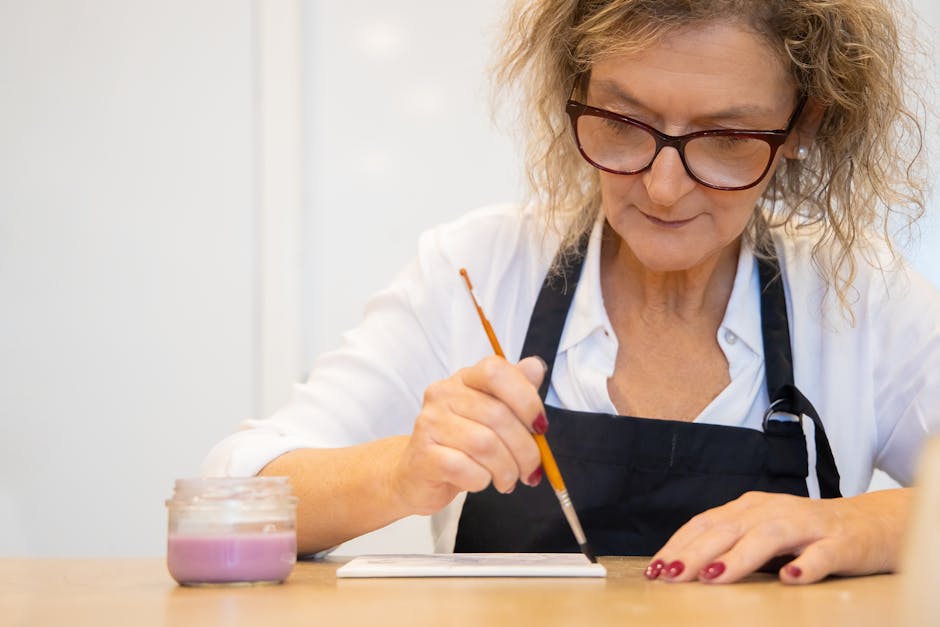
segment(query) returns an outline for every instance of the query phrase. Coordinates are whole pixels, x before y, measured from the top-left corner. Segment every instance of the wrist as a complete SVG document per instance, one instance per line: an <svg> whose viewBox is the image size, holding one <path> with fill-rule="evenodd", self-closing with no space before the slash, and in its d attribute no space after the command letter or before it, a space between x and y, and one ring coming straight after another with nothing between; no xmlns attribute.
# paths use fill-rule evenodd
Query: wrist
<svg viewBox="0 0 940 627"><path fill-rule="evenodd" d="M875 546L879 546L883 551L876 569L881 572L892 572L898 570L902 543L908 520L911 498L914 491L910 488L895 488L865 493L843 499L854 509L853 515L863 518L873 525L879 537Z"/></svg>
<svg viewBox="0 0 940 627"><path fill-rule="evenodd" d="M405 479L402 470L402 460L408 444L409 436L394 436L379 441L382 445L382 453L374 466L376 471L375 482L378 491L377 500L384 504L385 511L392 513L395 519L422 513L407 498L408 492Z"/></svg>

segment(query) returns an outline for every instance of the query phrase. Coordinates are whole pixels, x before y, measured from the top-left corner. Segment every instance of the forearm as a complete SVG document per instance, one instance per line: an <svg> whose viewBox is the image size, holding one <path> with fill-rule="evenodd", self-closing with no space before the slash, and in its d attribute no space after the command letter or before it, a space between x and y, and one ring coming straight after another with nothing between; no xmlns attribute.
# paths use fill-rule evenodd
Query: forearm
<svg viewBox="0 0 940 627"><path fill-rule="evenodd" d="M330 548L350 539L382 527L412 513L401 499L397 498L391 483L391 472L408 441L407 436L398 436L351 447L335 449L300 449L288 452L269 463L259 474L265 476L286 476L290 478L294 494L299 498L297 516L298 551L305 555Z"/></svg>

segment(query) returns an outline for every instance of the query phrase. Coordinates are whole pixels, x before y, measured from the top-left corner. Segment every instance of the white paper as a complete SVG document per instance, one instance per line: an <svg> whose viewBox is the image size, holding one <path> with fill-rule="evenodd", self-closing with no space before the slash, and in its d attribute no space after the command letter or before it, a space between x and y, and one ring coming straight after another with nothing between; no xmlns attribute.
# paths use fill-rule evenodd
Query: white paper
<svg viewBox="0 0 940 627"><path fill-rule="evenodd" d="M452 554L369 555L356 557L335 571L338 578L422 577L606 577L606 568L600 564L590 562L583 554L565 553L458 553Z"/></svg>

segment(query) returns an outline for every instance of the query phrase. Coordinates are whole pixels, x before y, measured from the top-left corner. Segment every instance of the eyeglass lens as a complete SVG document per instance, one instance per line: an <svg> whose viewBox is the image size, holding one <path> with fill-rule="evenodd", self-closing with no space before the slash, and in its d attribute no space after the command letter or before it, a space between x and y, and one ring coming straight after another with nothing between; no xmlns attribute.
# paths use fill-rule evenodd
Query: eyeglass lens
<svg viewBox="0 0 940 627"><path fill-rule="evenodd" d="M693 176L705 184L720 187L740 187L749 185L761 178L772 156L772 148L767 142L755 138L719 135L693 138L686 143L684 153L686 166ZM577 132L581 148L590 161L601 168L626 174L639 172L651 164L656 150L656 141L653 135L641 127L622 121L585 113L578 117Z"/></svg>

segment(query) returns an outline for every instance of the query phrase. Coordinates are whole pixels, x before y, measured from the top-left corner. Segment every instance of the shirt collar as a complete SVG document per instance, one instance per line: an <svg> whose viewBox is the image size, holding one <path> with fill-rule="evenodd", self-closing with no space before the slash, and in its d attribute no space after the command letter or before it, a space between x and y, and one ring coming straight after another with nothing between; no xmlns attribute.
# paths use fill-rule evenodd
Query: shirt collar
<svg viewBox="0 0 940 627"><path fill-rule="evenodd" d="M564 352L596 332L605 332L614 337L604 305L600 274L601 242L605 221L602 214L593 226L584 260L582 273L572 301L568 317L559 343L558 352ZM759 296L760 288L754 253L750 246L742 244L731 294L719 332L719 336L728 332L732 333L745 343L752 352L761 356L763 351Z"/></svg>
<svg viewBox="0 0 940 627"><path fill-rule="evenodd" d="M752 352L758 355L763 355L763 340L760 310L760 287L755 255L751 247L742 243L734 283L725 314L719 329L719 335L730 332L745 343Z"/></svg>

